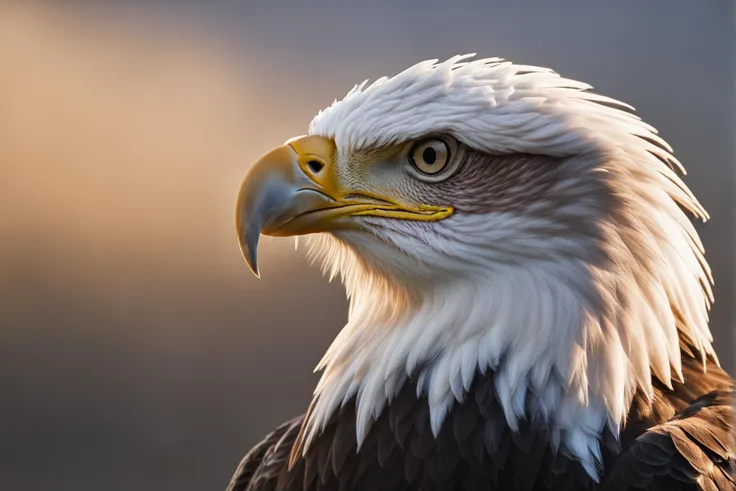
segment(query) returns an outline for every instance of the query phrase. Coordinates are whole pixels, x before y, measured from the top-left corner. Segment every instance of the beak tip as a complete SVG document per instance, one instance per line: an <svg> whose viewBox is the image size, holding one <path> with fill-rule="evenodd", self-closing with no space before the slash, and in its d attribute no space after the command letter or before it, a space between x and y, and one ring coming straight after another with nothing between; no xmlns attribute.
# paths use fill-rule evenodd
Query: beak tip
<svg viewBox="0 0 736 491"><path fill-rule="evenodd" d="M257 261L255 255L251 258L250 258L244 254L244 258L250 270L255 277L260 279L260 274Z"/></svg>
<svg viewBox="0 0 736 491"><path fill-rule="evenodd" d="M250 227L246 225L238 226L239 243L242 256L252 273L259 279L260 275L258 265L258 258L257 251L260 233L260 227Z"/></svg>
<svg viewBox="0 0 736 491"><path fill-rule="evenodd" d="M253 274L256 278L260 278L257 255L257 242L254 246L246 247L241 246L242 255L246 263Z"/></svg>

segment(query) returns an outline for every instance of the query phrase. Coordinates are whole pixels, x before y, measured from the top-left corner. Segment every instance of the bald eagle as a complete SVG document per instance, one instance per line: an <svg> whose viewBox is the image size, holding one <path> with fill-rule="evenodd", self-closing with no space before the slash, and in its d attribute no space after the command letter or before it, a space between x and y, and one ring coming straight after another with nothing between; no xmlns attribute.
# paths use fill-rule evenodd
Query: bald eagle
<svg viewBox="0 0 736 491"><path fill-rule="evenodd" d="M313 118L307 135L295 138L263 156L247 173L238 197L236 222L242 253L256 276L258 237L309 235L310 254L333 276L340 275L350 299L349 319L318 365L322 375L306 413L278 427L244 457L231 480L228 490L575 490L582 489L735 490L734 384L718 363L708 325L712 279L700 239L686 213L705 220L708 215L678 175L683 170L668 144L626 104L590 91L590 85L562 77L548 69L467 55L421 62L395 76L361 84Z"/></svg>

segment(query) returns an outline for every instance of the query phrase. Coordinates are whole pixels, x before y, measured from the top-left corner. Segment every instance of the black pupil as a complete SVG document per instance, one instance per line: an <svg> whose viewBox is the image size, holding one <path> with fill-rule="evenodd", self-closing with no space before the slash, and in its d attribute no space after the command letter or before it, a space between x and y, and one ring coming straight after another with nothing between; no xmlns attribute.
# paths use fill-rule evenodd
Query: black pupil
<svg viewBox="0 0 736 491"><path fill-rule="evenodd" d="M431 147L428 147L424 149L422 156L423 159L426 164L431 165L435 163L436 159L436 153L435 149Z"/></svg>

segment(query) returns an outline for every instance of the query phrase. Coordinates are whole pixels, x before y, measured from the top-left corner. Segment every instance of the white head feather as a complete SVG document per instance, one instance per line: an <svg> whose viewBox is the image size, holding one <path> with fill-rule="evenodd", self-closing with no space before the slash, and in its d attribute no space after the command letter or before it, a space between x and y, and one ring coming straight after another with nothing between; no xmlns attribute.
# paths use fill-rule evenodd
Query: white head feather
<svg viewBox="0 0 736 491"><path fill-rule="evenodd" d="M539 206L552 213L592 220L601 233L595 239L554 234L555 220L507 212L456 216L417 228L416 223L363 217L373 234L342 232L311 237L311 252L344 281L351 301L349 319L317 367L324 370L304 431L305 450L340 405L357 395L357 437L361 443L373 422L410 376L418 378L418 391L429 396L432 429L436 434L455 401L462 401L477 371L493 370L498 396L510 427L516 428L521 417L543 417L552 431L554 448L562 444L597 480L600 464L599 436L606 424L617 436L636 389L652 396L652 375L669 385L672 378L681 379L679 338L684 338L704 355L714 356L708 324L711 279L699 238L681 207L704 219L707 214L671 167L681 167L655 129L623 109L629 106L588 91L589 85L563 78L549 69L517 65L497 59L465 61L470 55L422 62L391 78L381 78L368 87L363 83L312 119L310 133L335 138L339 160L346 166L355 151L438 133L450 134L471 148L495 154L522 153L557 156L579 171L557 185L556 194L575 193L582 198L563 204L540 197ZM603 213L597 200L605 185L615 211ZM606 263L594 260L603 253Z"/></svg>

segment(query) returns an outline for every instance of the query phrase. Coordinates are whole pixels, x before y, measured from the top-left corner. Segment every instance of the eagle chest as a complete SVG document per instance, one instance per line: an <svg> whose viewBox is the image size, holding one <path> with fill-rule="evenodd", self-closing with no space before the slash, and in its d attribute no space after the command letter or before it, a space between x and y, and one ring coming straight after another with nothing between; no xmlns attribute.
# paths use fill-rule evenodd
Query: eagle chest
<svg viewBox="0 0 736 491"><path fill-rule="evenodd" d="M448 414L437 436L431 431L429 405L425 397L416 398L416 385L408 382L371 427L363 443L357 448L355 402L351 401L332 417L325 430L312 443L306 453L283 478L284 489L408 490L501 489L508 490L586 489L592 485L592 481L579 463L565 456L563 451L552 453L548 433L541 423L523 422L517 432L510 429L494 393L492 375L478 376L463 402L456 403Z"/></svg>

